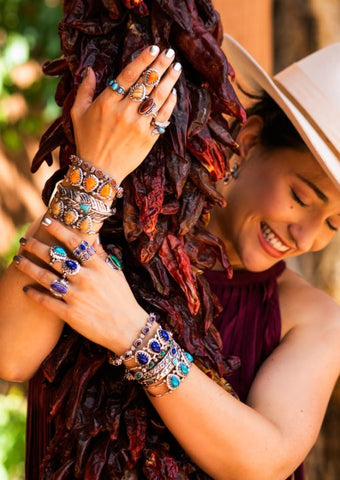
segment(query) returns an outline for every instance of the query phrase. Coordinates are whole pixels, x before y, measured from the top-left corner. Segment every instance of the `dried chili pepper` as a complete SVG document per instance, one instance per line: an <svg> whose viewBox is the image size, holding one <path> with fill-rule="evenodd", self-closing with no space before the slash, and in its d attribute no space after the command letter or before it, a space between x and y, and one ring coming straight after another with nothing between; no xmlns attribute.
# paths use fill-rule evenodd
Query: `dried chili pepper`
<svg viewBox="0 0 340 480"><path fill-rule="evenodd" d="M70 155L75 149L70 111L84 66L93 66L97 80L95 97L106 87L108 79L114 76L146 46L157 42L161 48L173 47L184 70L177 84L177 103L167 133L160 138L141 166L124 180L125 197L116 204L118 214L104 223L100 233L102 243L107 252L114 251L123 262L125 275L138 302L147 310L158 312L163 326L172 330L176 340L208 370L226 378L239 362L223 357L220 336L213 324L214 316L220 311L220 307L201 271L219 262L230 276L231 271L224 244L205 230L206 220L213 205L224 206L224 200L215 188L214 181L223 177L230 153L226 149L238 151L222 113L228 113L242 121L245 115L229 81L234 74L219 45L222 38L221 21L210 0L68 0L63 3L63 17L58 27L64 57L45 64L44 71L47 75L60 75L55 101L62 107L62 114L43 135L31 171L36 171L43 161L52 162L52 151L59 146L59 170L47 181L43 194L44 202L48 202L56 183L66 171ZM53 399L51 413L54 433L41 466L41 478L46 480L91 479L121 479L127 471L146 479L205 480L209 478L186 454L164 425L138 385L123 382L123 370L106 364L107 351L87 341L66 327L59 343L44 362L43 370Z"/></svg>

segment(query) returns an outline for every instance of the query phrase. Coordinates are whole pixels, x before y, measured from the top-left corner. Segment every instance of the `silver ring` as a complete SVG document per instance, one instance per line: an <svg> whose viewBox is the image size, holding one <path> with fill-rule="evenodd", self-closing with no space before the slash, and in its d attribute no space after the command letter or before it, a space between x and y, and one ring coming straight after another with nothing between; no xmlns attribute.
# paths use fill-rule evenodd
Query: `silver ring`
<svg viewBox="0 0 340 480"><path fill-rule="evenodd" d="M78 273L79 273L81 267L78 261L67 258L67 259L62 262L62 272L65 277L67 276L74 275Z"/></svg>
<svg viewBox="0 0 340 480"><path fill-rule="evenodd" d="M54 297L58 298L62 298L68 293L69 289L69 283L66 278L61 279L57 278L50 285L50 291Z"/></svg>
<svg viewBox="0 0 340 480"><path fill-rule="evenodd" d="M128 95L129 97L132 101L141 102L145 99L147 94L145 85L142 83L135 83L130 89Z"/></svg>
<svg viewBox="0 0 340 480"><path fill-rule="evenodd" d="M125 91L124 87L123 87L115 80L110 80L108 83L108 84L114 92L118 94L123 96L125 95Z"/></svg>
<svg viewBox="0 0 340 480"><path fill-rule="evenodd" d="M106 257L105 261L112 269L121 271L122 269L122 265L121 263L116 256L115 256L111 254Z"/></svg>
<svg viewBox="0 0 340 480"><path fill-rule="evenodd" d="M62 247L58 246L53 246L55 247L51 247L49 251L50 259L50 265L54 265L54 263L59 262L65 262L63 261L67 258L67 254L66 252Z"/></svg>
<svg viewBox="0 0 340 480"><path fill-rule="evenodd" d="M160 80L160 75L158 71L154 68L151 68L143 72L144 80L144 84L147 86L157 86Z"/></svg>
<svg viewBox="0 0 340 480"><path fill-rule="evenodd" d="M138 109L138 113L144 116L148 116L152 115L155 119L157 117L158 113L156 104L153 98L149 97L146 97L141 103Z"/></svg>
<svg viewBox="0 0 340 480"><path fill-rule="evenodd" d="M90 246L87 241L86 242L85 240L81 242L77 248L73 250L73 254L80 262L84 262L90 259L96 252L94 248L95 247Z"/></svg>

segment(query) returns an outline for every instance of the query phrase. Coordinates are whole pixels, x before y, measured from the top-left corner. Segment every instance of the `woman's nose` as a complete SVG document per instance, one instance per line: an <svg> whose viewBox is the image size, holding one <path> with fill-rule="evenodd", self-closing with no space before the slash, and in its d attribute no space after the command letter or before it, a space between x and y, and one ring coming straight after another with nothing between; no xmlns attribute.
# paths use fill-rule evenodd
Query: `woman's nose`
<svg viewBox="0 0 340 480"><path fill-rule="evenodd" d="M298 250L305 253L314 250L316 245L320 239L321 229L321 223L318 219L314 218L308 218L302 222L294 223L289 226L289 231L292 238L296 245Z"/></svg>

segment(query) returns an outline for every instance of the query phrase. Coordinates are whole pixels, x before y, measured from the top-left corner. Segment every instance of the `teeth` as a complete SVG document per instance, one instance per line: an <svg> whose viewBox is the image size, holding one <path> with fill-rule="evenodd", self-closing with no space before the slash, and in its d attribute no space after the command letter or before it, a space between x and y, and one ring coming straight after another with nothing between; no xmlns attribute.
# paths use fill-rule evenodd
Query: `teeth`
<svg viewBox="0 0 340 480"><path fill-rule="evenodd" d="M266 224L262 223L261 224L261 229L264 236L270 245L274 247L277 250L281 252L285 252L289 250L289 247L286 246L282 244L282 243L270 228Z"/></svg>

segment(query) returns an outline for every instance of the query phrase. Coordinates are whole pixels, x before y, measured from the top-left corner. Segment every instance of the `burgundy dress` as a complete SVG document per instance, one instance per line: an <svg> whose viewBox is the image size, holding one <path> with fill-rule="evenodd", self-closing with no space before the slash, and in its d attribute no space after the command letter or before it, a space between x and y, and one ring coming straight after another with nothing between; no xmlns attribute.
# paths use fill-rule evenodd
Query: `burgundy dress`
<svg viewBox="0 0 340 480"><path fill-rule="evenodd" d="M223 307L223 311L216 320L215 324L219 330L223 343L223 348L225 355L236 355L240 357L242 367L227 378L238 395L241 401L245 401L253 381L259 368L264 361L279 344L281 333L281 319L278 294L277 279L285 268L285 263L281 261L268 270L261 272L250 272L242 270L235 270L232 280L228 280L223 271L206 271L205 275L209 282L212 290L218 297ZM303 480L305 475L302 464L288 480Z"/></svg>
<svg viewBox="0 0 340 480"><path fill-rule="evenodd" d="M238 355L241 360L241 368L228 378L241 400L245 401L253 380L259 367L280 342L281 322L278 297L277 278L283 271L285 267L284 262L280 262L265 272L255 273L244 271L235 271L233 279L229 281L223 272L215 271L206 271L205 275L224 308L222 314L215 320L222 337L225 355ZM47 421L48 414L52 400L43 386L43 377L40 370L30 382L28 405L27 434L26 480L39 480L39 465L51 436L51 426ZM302 465L295 473L291 480L304 480Z"/></svg>

